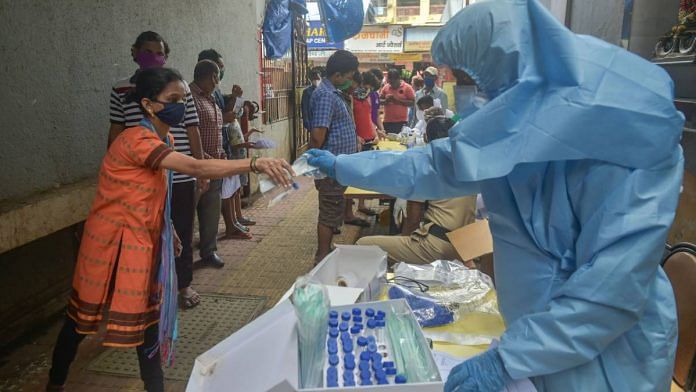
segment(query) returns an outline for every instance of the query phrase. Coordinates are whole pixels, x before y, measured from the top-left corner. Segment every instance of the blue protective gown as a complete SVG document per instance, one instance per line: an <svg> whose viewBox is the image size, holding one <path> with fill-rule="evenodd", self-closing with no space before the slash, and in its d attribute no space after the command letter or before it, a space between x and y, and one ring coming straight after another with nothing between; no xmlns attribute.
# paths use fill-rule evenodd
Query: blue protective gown
<svg viewBox="0 0 696 392"><path fill-rule="evenodd" d="M342 183L410 199L441 199L481 192L488 208L494 244L495 271L500 307L508 327L498 347L507 372L515 379L530 377L540 391L669 391L676 346L676 311L671 285L659 265L666 236L674 217L683 171L683 157L679 142L684 117L673 107L673 83L663 70L621 49L591 37L575 35L560 24L535 0L482 1L464 9L442 28L433 43L432 52L435 62L468 72L492 101L451 128L450 137L404 153L370 152L337 157L336 178Z"/></svg>

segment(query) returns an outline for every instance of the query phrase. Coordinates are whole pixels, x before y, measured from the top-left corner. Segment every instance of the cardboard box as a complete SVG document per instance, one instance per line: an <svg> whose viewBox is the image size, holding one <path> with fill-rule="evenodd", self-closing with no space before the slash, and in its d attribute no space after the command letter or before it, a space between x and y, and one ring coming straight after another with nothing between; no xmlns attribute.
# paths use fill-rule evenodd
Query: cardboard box
<svg viewBox="0 0 696 392"><path fill-rule="evenodd" d="M293 306L289 301L285 301L250 323L197 358L187 386L186 392L264 392L340 392L355 391L368 392L391 391L418 392L441 392L443 388L443 381L415 384L358 386L346 388L299 389L299 363L297 321ZM363 308L371 307L377 310L388 310L391 305L408 308L406 300L394 300L333 307L341 311L351 309L356 306ZM425 337L420 332L417 337L420 344L428 347ZM435 363L431 355L429 359Z"/></svg>
<svg viewBox="0 0 696 392"><path fill-rule="evenodd" d="M463 261L471 260L493 252L493 241L488 222L488 220L477 220L473 223L447 233L447 236L457 252Z"/></svg>
<svg viewBox="0 0 696 392"><path fill-rule="evenodd" d="M332 252L313 269L307 274L326 286L329 292L330 301L332 306L346 305L361 302L377 300L381 293L381 289L384 283L387 265L387 253L376 246L337 245L336 249ZM279 304L288 299L294 290L294 284L284 295L278 303Z"/></svg>

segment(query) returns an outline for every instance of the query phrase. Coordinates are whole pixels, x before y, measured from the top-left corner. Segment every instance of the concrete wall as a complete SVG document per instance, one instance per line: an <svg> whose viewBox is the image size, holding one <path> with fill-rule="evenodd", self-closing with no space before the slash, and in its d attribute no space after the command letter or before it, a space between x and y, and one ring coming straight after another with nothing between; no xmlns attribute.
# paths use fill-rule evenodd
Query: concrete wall
<svg viewBox="0 0 696 392"><path fill-rule="evenodd" d="M233 82L242 85L247 97L259 100L257 31L264 8L264 0L206 0L199 2L168 0L101 2L86 0L62 0L58 2L0 0L0 84L3 88L0 98L0 130L2 145L0 156L0 201L8 199L22 199L31 194L94 176L105 149L108 126L108 107L110 87L115 80L131 75L136 67L130 56L130 47L141 30L158 31L171 45L171 54L167 65L179 69L187 80L191 78L199 50L213 47L223 54L227 70L221 87L228 92ZM268 136L281 138L287 131L276 125Z"/></svg>
<svg viewBox="0 0 696 392"><path fill-rule="evenodd" d="M591 35L602 39L614 44L620 44L624 4L624 0L572 0L571 11L570 29L577 33Z"/></svg>
<svg viewBox="0 0 696 392"><path fill-rule="evenodd" d="M680 0L635 0L632 19L631 33L629 45L629 50L641 56L649 59L653 57L654 49L658 38L671 29L671 27L677 24L679 4Z"/></svg>

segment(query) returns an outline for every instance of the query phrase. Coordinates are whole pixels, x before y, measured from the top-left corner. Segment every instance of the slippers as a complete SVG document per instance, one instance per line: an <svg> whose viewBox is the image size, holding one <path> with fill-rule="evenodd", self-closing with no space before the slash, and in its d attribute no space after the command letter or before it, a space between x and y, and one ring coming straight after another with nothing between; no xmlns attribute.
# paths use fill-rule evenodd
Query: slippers
<svg viewBox="0 0 696 392"><path fill-rule="evenodd" d="M367 208L362 208L357 211L360 212L368 216L375 216L379 214L375 211L371 209Z"/></svg>
<svg viewBox="0 0 696 392"><path fill-rule="evenodd" d="M182 308L186 309L190 309L195 307L199 305L201 301L200 295L196 292L194 291L193 295L187 296L181 295L181 300L182 298L181 304Z"/></svg>
<svg viewBox="0 0 696 392"><path fill-rule="evenodd" d="M236 232L234 233L229 233L224 235L221 239L225 240L228 239L246 240L250 240L254 237L249 233L245 232Z"/></svg>
<svg viewBox="0 0 696 392"><path fill-rule="evenodd" d="M370 223L368 221L358 218L353 218L355 219L348 220L344 222L345 224L357 226L365 228L370 227Z"/></svg>

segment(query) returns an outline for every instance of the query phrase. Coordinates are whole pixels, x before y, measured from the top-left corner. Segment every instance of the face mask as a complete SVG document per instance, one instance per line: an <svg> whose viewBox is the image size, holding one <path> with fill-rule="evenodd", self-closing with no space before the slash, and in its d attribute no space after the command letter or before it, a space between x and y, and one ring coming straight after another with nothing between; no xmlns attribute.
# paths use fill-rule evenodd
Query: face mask
<svg viewBox="0 0 696 392"><path fill-rule="evenodd" d="M321 81L319 80L315 80L311 82L313 83L312 84L316 87L318 87Z"/></svg>
<svg viewBox="0 0 696 392"><path fill-rule="evenodd" d="M353 94L357 99L362 100L366 99L369 94L369 90L363 87L359 87L355 89Z"/></svg>
<svg viewBox="0 0 696 392"><path fill-rule="evenodd" d="M170 103L155 101L160 103L164 105L164 108L160 111L155 113L159 120L171 127L176 126L182 123L184 119L186 110L186 104L177 102L175 103Z"/></svg>
<svg viewBox="0 0 696 392"><path fill-rule="evenodd" d="M141 51L143 52L138 52L135 59L141 69L159 68L165 65L166 60L164 55L160 55L145 51Z"/></svg>
<svg viewBox="0 0 696 392"><path fill-rule="evenodd" d="M224 75L224 70L225 72L224 68L221 68L219 71L219 80L221 81L223 79Z"/></svg>
<svg viewBox="0 0 696 392"><path fill-rule="evenodd" d="M425 80L424 78L424 84L426 88L432 89L435 85L435 79L426 78Z"/></svg>
<svg viewBox="0 0 696 392"><path fill-rule="evenodd" d="M345 91L352 87L353 82L350 80L348 80L341 85L337 86L338 89L344 91Z"/></svg>

